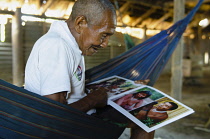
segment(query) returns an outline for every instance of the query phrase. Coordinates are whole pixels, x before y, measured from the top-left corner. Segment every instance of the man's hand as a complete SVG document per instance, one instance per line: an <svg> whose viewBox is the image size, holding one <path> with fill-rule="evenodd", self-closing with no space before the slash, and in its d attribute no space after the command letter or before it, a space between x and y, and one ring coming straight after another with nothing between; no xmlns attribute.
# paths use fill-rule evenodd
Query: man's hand
<svg viewBox="0 0 210 139"><path fill-rule="evenodd" d="M96 108L98 108L103 107L107 105L107 98L108 98L107 94L108 90L104 88L100 88L96 90L95 90L91 93L90 93L85 97L87 97L89 101L93 101L90 103L93 103L93 107Z"/></svg>
<svg viewBox="0 0 210 139"><path fill-rule="evenodd" d="M88 95L81 99L76 102L70 104L68 105L84 112L86 112L90 110L90 109L102 107L106 106L107 102L107 98L108 98L107 94L107 90L104 88L100 88L96 90L95 90L92 92L88 94Z"/></svg>

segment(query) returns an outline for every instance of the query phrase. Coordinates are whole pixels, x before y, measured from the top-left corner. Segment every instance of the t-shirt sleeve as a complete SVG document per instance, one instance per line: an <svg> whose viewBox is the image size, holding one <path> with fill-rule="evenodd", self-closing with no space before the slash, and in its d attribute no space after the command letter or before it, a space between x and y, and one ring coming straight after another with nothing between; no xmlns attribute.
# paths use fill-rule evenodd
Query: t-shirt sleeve
<svg viewBox="0 0 210 139"><path fill-rule="evenodd" d="M38 67L40 74L40 83L41 81L40 87L41 95L48 95L64 91L70 92L71 88L70 83L70 79L71 75L70 71L71 69L69 60L66 49L67 46L66 45L62 40L63 39L53 39L52 41L50 40L51 41L48 40L45 45L46 45L39 53L39 58L38 63L39 61Z"/></svg>

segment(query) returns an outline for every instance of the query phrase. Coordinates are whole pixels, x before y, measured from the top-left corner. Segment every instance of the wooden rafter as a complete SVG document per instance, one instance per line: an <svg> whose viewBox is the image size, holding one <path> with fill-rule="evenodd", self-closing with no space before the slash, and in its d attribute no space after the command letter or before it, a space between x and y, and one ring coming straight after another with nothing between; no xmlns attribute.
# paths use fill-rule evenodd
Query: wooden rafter
<svg viewBox="0 0 210 139"><path fill-rule="evenodd" d="M136 19L135 20L132 24L132 26L135 26L141 22L147 17L148 17L157 10L155 9L157 8L153 8L149 10L141 16Z"/></svg>
<svg viewBox="0 0 210 139"><path fill-rule="evenodd" d="M56 2L59 0L48 0L46 4L41 7L39 12L40 14L38 15L44 15L44 14L47 10L49 8Z"/></svg>
<svg viewBox="0 0 210 139"><path fill-rule="evenodd" d="M122 25L124 25L124 23L123 22L122 19L125 12L128 10L130 4L130 2L126 2L124 5L120 7L119 9L117 9L117 20L118 22L122 22ZM118 5L116 5L116 8ZM118 4L116 3L116 4Z"/></svg>
<svg viewBox="0 0 210 139"><path fill-rule="evenodd" d="M157 26L163 22L168 18L173 16L173 10L169 11L169 12L165 14L160 18L154 22L153 21L152 25L148 26L151 28L156 28L156 26Z"/></svg>

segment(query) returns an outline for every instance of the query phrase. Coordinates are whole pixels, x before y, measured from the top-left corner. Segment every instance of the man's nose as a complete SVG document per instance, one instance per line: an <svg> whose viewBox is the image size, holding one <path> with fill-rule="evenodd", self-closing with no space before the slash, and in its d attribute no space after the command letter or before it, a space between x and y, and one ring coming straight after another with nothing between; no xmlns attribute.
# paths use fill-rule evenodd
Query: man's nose
<svg viewBox="0 0 210 139"><path fill-rule="evenodd" d="M103 41L100 46L103 48L106 48L108 45L109 40L109 36L107 36Z"/></svg>

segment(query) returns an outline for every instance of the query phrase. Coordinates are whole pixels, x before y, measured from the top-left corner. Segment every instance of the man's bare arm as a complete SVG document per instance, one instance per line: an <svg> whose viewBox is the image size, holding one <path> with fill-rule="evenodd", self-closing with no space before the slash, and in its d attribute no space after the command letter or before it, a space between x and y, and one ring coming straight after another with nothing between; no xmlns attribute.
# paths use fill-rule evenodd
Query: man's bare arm
<svg viewBox="0 0 210 139"><path fill-rule="evenodd" d="M104 107L107 103L107 92L106 94L107 90L105 89L101 88L99 89L94 91L83 98L73 103L67 105L69 105L69 106L84 112L90 111L88 110L99 107ZM67 92L65 91L63 92L61 92L49 95L45 95L45 97L46 97L59 102L65 104L67 104L66 96Z"/></svg>
<svg viewBox="0 0 210 139"><path fill-rule="evenodd" d="M99 88L101 89L95 90L91 93L90 93L85 97L73 103L72 103L68 105L84 112L86 112L90 110L91 109L95 108L102 107L106 106L107 102L107 98L108 98L107 94L107 90L103 88Z"/></svg>
<svg viewBox="0 0 210 139"><path fill-rule="evenodd" d="M67 103L66 97L67 93L66 91L62 92L56 93L49 95L45 95L45 97L46 97L53 100L57 101L64 104L68 104Z"/></svg>

